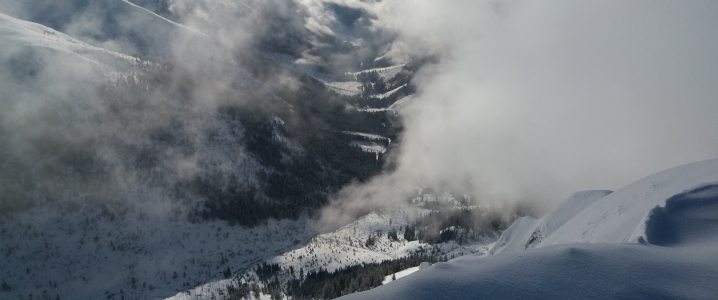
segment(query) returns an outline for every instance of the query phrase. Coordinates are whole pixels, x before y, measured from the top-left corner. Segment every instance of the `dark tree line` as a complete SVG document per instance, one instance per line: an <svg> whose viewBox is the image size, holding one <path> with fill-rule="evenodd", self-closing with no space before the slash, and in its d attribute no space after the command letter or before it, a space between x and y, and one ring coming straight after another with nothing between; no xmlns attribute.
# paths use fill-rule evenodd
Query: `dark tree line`
<svg viewBox="0 0 718 300"><path fill-rule="evenodd" d="M294 299L332 299L356 292L368 290L382 285L385 276L413 267L417 266L423 262L435 263L443 260L440 258L422 253L392 260L386 260L379 263L368 263L361 265L350 266L341 268L331 272L324 269L309 272L303 280L297 279L290 281L287 285L287 289L286 294Z"/></svg>
<svg viewBox="0 0 718 300"><path fill-rule="evenodd" d="M424 215L419 216L415 221L413 226L407 226L407 229L411 228L408 233L410 237L415 238L422 242L433 244L441 243L454 240L461 244L504 229L508 227L516 218L530 214L530 208L519 206L510 214L473 207L461 208L450 208L436 209ZM415 228L419 230L414 236Z"/></svg>

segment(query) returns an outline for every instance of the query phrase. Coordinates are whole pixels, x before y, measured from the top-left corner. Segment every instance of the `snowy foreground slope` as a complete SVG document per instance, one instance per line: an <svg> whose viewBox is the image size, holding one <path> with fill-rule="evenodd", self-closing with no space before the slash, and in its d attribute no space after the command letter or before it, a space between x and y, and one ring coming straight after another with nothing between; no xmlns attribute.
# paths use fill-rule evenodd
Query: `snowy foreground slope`
<svg viewBox="0 0 718 300"><path fill-rule="evenodd" d="M714 299L718 293L718 192L718 159L676 167L642 179L614 192L596 191L577 193L540 220L522 218L507 229L491 251L496 255L462 257L424 269L376 289L347 296L341 299L599 299Z"/></svg>

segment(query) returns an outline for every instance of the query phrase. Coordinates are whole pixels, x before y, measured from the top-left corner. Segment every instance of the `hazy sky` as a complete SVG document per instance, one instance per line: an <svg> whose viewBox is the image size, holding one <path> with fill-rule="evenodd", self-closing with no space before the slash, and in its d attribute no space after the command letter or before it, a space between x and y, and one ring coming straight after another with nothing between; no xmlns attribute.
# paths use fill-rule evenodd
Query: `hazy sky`
<svg viewBox="0 0 718 300"><path fill-rule="evenodd" d="M382 192L406 181L468 189L488 203L521 200L539 200L546 204L561 201L575 191L590 189L616 189L655 172L681 164L718 157L718 1L467 1L393 0L382 6L383 20L400 30L407 49L433 50L443 58L440 64L428 67L414 80L420 91L403 112L406 130L398 156L398 170L362 186L351 186L338 196L381 202L396 197Z"/></svg>

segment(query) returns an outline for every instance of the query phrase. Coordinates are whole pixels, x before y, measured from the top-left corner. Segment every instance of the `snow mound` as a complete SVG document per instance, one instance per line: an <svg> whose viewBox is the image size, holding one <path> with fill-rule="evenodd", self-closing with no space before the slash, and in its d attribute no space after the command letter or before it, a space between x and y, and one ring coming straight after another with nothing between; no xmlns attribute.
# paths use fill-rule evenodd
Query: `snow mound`
<svg viewBox="0 0 718 300"><path fill-rule="evenodd" d="M573 245L559 245L530 251L509 253L485 257L466 256L433 266L374 289L338 298L347 300L402 299L626 299L714 299L718 292L718 287L715 283L718 277L718 249L698 247L686 248L670 248L637 244L577 244Z"/></svg>
<svg viewBox="0 0 718 300"><path fill-rule="evenodd" d="M575 193L563 202L556 208L541 219L535 219L529 216L521 218L511 225L501 236L495 246L491 249L490 254L514 251L520 251L534 247L563 225L577 214L598 200L613 192L604 190L599 190L595 191L584 191Z"/></svg>

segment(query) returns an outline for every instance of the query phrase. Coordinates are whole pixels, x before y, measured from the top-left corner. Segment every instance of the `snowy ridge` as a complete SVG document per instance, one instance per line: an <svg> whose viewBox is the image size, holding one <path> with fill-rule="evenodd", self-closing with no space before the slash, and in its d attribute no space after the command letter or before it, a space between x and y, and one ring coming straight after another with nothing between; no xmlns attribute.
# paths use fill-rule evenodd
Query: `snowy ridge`
<svg viewBox="0 0 718 300"><path fill-rule="evenodd" d="M505 231L491 250L496 255L482 256L466 256L432 266L373 290L346 296L340 299L456 299L470 298L493 299L713 299L718 292L718 219L718 158L679 166L647 177L611 193L607 191L591 191L576 193L541 219L521 218Z"/></svg>
<svg viewBox="0 0 718 300"><path fill-rule="evenodd" d="M638 242L640 237L645 237L645 226L652 209L658 206L665 206L668 199L674 196L697 188L704 185L718 182L718 159L714 159L685 165L666 170L637 181L601 199L578 214L541 243L538 247L560 244L577 243L613 243Z"/></svg>
<svg viewBox="0 0 718 300"><path fill-rule="evenodd" d="M575 193L556 208L545 216L539 219L535 219L530 216L522 217L509 227L501 236L492 250L491 248L490 254L499 253L505 251L520 251L535 247L574 216L601 198L611 193L611 191L586 191Z"/></svg>
<svg viewBox="0 0 718 300"><path fill-rule="evenodd" d="M201 35L209 38L210 36L207 34L197 29L181 24L165 18L151 11L146 8L139 6L127 0L120 0L133 7L144 11L145 12L150 14L157 18L162 20L173 25L184 29Z"/></svg>
<svg viewBox="0 0 718 300"><path fill-rule="evenodd" d="M88 64L95 67L102 74L112 78L116 78L121 75L126 75L135 73L153 66L154 64L134 57L89 45L70 36L43 25L17 19L0 13L0 41L4 41L0 51L4 52L23 51L20 47L32 47L36 49L46 49L55 52L54 55L70 56L67 58L81 64ZM59 61L57 56L50 58ZM67 60L62 63L69 63Z"/></svg>
<svg viewBox="0 0 718 300"><path fill-rule="evenodd" d="M506 230L491 253L524 250L530 248L573 243L634 243L648 239L646 232L652 229L647 226L650 216L661 207L666 207L668 199L672 199L673 206L679 206L675 199L685 193L691 194L694 189L707 184L718 182L718 160L710 160L680 166L646 177L612 193L608 191L592 191L576 193L539 221L528 216L519 220Z"/></svg>

